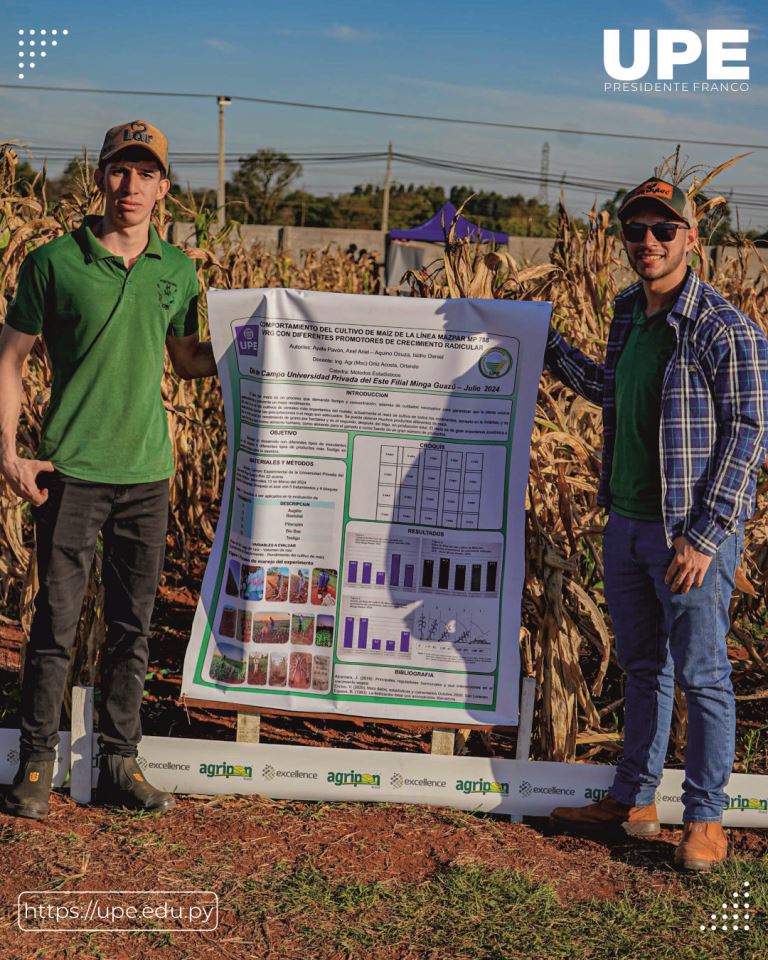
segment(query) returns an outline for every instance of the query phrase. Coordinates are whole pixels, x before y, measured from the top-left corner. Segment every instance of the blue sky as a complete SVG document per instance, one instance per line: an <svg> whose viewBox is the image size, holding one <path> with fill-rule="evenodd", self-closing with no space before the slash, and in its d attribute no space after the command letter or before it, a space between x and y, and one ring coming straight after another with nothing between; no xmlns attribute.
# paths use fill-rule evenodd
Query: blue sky
<svg viewBox="0 0 768 960"><path fill-rule="evenodd" d="M554 0L523 4L488 0L484 3L392 1L378 6L334 0L286 3L195 0L174 4L135 0L131 4L20 2L0 0L0 82L14 84L14 89L0 89L0 137L34 145L97 149L108 125L142 116L167 131L172 150L212 152L216 149L216 101L37 92L29 84L216 93L332 103L378 109L518 123L752 143L768 143L766 74L768 14L764 3L654 0L617 9L615 3L595 2L580 5ZM667 149L661 144L467 127L309 111L235 102L226 112L227 150L248 153L265 146L290 151L383 150L390 139L398 151L538 171L543 141L549 141L551 175L587 176L632 184L646 177ZM605 94L602 50L603 29L696 29L749 27L750 92L737 94ZM302 185L319 192L339 192L358 182L382 181L384 163L361 166L306 167ZM535 194L536 186L395 165L395 178L404 182L471 183L478 188ZM18 81L18 29L60 30L70 33ZM722 187L768 195L767 151L757 151L722 176ZM739 152L729 148L691 146L683 149L692 162L713 165ZM176 167L181 179L198 186L215 184L215 167ZM578 214L606 194L568 191L568 205ZM768 226L768 210L741 209L743 226ZM681 71L680 79L703 79L703 61Z"/></svg>

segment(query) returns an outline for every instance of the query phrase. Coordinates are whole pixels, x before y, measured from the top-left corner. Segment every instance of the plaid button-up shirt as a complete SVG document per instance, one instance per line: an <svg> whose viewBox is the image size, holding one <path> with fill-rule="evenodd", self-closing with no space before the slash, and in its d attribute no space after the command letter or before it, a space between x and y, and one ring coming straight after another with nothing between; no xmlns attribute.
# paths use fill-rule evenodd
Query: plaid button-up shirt
<svg viewBox="0 0 768 960"><path fill-rule="evenodd" d="M722 541L754 512L757 478L768 441L768 340L760 328L703 281L689 267L684 287L666 319L676 333L676 349L665 370L662 390L659 441L664 525L668 545L682 533L698 551L713 556ZM615 369L631 328L634 304L643 287L639 281L617 295L604 363L595 363L551 328L545 358L547 365L565 384L603 409L604 444L597 502L610 507L610 487L616 427Z"/></svg>

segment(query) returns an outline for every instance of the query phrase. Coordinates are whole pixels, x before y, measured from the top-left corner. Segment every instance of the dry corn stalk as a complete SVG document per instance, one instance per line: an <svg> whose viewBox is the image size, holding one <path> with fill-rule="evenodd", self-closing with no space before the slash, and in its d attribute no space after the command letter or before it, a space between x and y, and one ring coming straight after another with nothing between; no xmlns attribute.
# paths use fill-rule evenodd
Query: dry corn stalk
<svg viewBox="0 0 768 960"><path fill-rule="evenodd" d="M602 440L600 411L545 373L541 382L532 440L526 535L526 568L521 645L523 670L539 679L535 751L543 759L612 757L620 747L620 715L624 686L610 649L610 630L602 591L601 512L595 500ZM614 296L628 277L605 213L593 209L586 233L573 224L562 203L551 263L531 267L519 263L507 253L457 239L451 224L444 255L424 270L408 274L413 296L463 296L547 300L553 302L553 323L575 344L598 359L604 352ZM212 505L218 501L226 457L225 424L217 381L180 382L167 368L162 387L173 440L176 468L172 490L169 561L183 571L213 532ZM187 202L170 202L197 225L198 247L186 251L196 265L200 288L285 287L377 294L381 285L372 257L356 258L333 247L292 257L245 244L234 226L214 241L210 234L210 218ZM16 155L11 145L0 145L0 294L0 320L15 289L20 265L28 250L75 226L85 214L98 212L99 198L86 169L78 190L51 208L36 190L15 186ZM748 526L742 590L734 601L734 639L747 654L734 663L734 681L740 698L751 698L768 679L768 642L751 628L764 617L768 583L768 477L762 477L755 516ZM35 583L30 513L0 481L0 603L28 628ZM768 266L761 260L758 276L750 275L750 265L760 253L742 241L731 258L699 265L722 294L765 328L768 311ZM19 436L19 450L30 456L36 450L51 382L44 350L38 342L27 364ZM93 568L72 669L91 678L104 627L97 566ZM678 698L674 713L673 748L679 755L686 734L684 702ZM692 185L694 196L712 181L705 175ZM205 337L208 323L203 311L202 328ZM161 211L163 230L169 217Z"/></svg>

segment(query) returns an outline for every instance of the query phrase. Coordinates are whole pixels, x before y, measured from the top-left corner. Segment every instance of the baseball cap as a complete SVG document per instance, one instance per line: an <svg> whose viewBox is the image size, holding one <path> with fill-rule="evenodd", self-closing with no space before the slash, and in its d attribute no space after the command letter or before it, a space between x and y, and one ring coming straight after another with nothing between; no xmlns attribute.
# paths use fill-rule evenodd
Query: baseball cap
<svg viewBox="0 0 768 960"><path fill-rule="evenodd" d="M141 147L153 155L161 165L165 173L168 169L168 145L166 136L156 127L144 120L137 120L115 126L107 131L99 157L99 165L103 165L120 152L130 147Z"/></svg>
<svg viewBox="0 0 768 960"><path fill-rule="evenodd" d="M617 215L622 222L626 219L631 207L640 201L652 200L664 206L690 227L696 226L696 219L693 207L685 192L676 186L658 178L649 178L638 186L629 191L624 197L619 208Z"/></svg>

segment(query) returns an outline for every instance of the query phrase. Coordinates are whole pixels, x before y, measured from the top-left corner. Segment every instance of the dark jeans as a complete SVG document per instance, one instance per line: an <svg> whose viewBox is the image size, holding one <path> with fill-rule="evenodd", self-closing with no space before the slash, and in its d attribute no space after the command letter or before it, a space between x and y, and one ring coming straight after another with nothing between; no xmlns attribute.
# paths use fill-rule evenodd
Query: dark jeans
<svg viewBox="0 0 768 960"><path fill-rule="evenodd" d="M99 531L103 532L103 556L102 573L105 595L106 636L101 665L100 751L134 757L141 737L140 710L148 661L148 632L164 556L168 514L169 480L139 484L121 485L87 482L56 473L39 474L38 485L49 489L48 500L41 506L32 508L36 528L37 564L39 584L23 676L21 706L21 758L52 759L59 739L57 734L69 662Z"/></svg>

